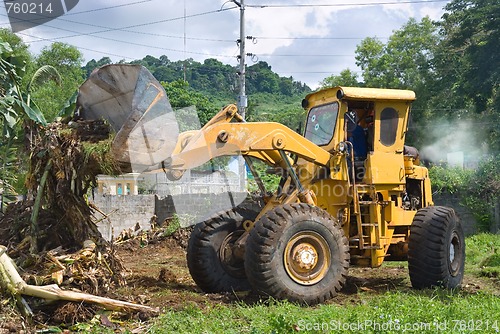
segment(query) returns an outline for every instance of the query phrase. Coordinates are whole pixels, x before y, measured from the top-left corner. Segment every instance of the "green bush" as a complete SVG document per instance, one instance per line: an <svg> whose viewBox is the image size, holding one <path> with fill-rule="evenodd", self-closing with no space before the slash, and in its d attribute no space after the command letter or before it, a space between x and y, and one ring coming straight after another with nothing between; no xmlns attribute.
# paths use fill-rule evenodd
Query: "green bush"
<svg viewBox="0 0 500 334"><path fill-rule="evenodd" d="M500 190L500 155L489 157L481 161L476 170L466 170L459 168L449 168L445 166L436 165L430 168L429 172L432 182L433 190L435 193L456 195L461 201L458 203L468 208L474 216L478 224L479 230L488 232L494 221L493 215L495 203L498 199Z"/></svg>
<svg viewBox="0 0 500 334"><path fill-rule="evenodd" d="M267 172L269 166L262 162L255 159L252 159L255 170L260 178L268 194L269 193L274 193L278 188L281 177L278 175ZM258 193L259 189L256 181L253 175L250 174L248 180L248 184L247 188L250 193Z"/></svg>

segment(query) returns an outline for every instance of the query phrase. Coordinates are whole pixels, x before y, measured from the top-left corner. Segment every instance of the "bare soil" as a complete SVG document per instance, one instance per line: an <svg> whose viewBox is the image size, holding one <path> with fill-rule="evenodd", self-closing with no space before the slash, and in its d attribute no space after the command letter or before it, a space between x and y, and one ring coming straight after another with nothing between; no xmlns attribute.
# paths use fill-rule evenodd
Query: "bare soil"
<svg viewBox="0 0 500 334"><path fill-rule="evenodd" d="M125 243L117 247L117 253L129 271L126 277L128 285L115 292L125 298L139 302L146 302L147 305L162 308L168 307L178 309L190 304L197 304L201 309L211 304L230 304L240 301L252 304L260 298L251 292L243 293L236 295L232 293L222 294L207 294L198 288L190 276L186 261L185 242L172 238L168 238L162 241L151 243L142 247L137 247L137 240L131 240L129 244ZM361 304L361 298L393 290L404 292L412 289L408 275L407 262L389 262L378 268L365 268L351 267L345 285L338 295L327 303L340 304ZM481 290L495 293L500 295L500 286L498 277L491 278L466 275L461 289L466 293L474 294ZM363 292L362 297L358 292Z"/></svg>

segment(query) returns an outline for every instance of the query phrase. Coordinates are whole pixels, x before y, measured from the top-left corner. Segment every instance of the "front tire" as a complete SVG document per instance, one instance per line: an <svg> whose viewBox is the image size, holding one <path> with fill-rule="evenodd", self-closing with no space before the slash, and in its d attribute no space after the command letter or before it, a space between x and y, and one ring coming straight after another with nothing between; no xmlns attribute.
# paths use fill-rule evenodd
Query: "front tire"
<svg viewBox="0 0 500 334"><path fill-rule="evenodd" d="M196 225L190 237L187 250L187 262L189 271L194 281L204 292L211 293L237 291L251 290L251 287L246 277L243 259L236 257L232 252L234 243L244 232L243 223L248 220L253 221L258 213L251 210L238 208L221 214L215 217Z"/></svg>
<svg viewBox="0 0 500 334"><path fill-rule="evenodd" d="M342 287L345 281L349 264L349 249L348 242L339 223L324 210L305 204L292 204L280 206L268 212L257 221L248 238L245 256L245 267L248 279L257 292L279 299L284 299L309 305L323 302L335 296Z"/></svg>
<svg viewBox="0 0 500 334"><path fill-rule="evenodd" d="M435 286L439 286L452 289L460 286L463 279L465 259L465 240L463 231L457 216L452 208L437 206L431 206L419 210L416 214L410 229L408 256L408 263L410 279L413 287L419 289Z"/></svg>

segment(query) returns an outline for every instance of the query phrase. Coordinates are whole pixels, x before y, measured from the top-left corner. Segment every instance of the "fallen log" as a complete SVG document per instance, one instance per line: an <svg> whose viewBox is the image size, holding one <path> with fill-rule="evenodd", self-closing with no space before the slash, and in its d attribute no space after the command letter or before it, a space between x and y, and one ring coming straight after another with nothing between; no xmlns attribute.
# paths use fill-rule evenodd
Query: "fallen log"
<svg viewBox="0 0 500 334"><path fill-rule="evenodd" d="M118 300L109 298L102 297L80 292L63 290L56 284L42 286L30 285L25 282L19 274L13 261L6 253L6 247L0 244L0 270L3 274L0 279L4 280L8 279L8 282L4 282L14 296L18 297L24 295L41 298L49 300L63 300L75 302L84 302L96 304L106 309L111 310L138 311L151 313L155 314L158 313L158 309L153 308L146 306Z"/></svg>

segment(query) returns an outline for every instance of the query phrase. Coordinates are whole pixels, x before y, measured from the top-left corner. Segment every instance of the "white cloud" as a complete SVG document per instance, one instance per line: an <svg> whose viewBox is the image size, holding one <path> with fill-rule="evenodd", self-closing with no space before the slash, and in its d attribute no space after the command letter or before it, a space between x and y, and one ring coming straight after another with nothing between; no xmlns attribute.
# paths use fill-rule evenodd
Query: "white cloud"
<svg viewBox="0 0 500 334"><path fill-rule="evenodd" d="M24 31L20 34L35 53L53 41L67 42L81 49L86 61L107 56L117 61L123 59L129 60L142 58L147 55L156 56L167 55L170 60L179 60L188 57L202 62L205 58L216 58L225 63L236 65L239 52L235 42L239 37L239 8L203 15L199 14L236 7L233 2L202 0L155 0L104 10L99 8L135 3L140 0L109 0L105 2L96 0L82 0L69 14L41 26ZM247 52L256 54L260 60L268 62L276 72L284 76L291 76L314 87L327 76L348 68L356 70L354 55L356 46L362 39L371 36L386 37L406 23L410 17L420 18L427 15L434 19L441 17L443 3L359 6L366 3L381 2L377 0L346 0L341 3L354 3L351 6L262 8L246 7L246 35L258 36L257 45L247 41ZM246 5L271 4L280 4L288 6L292 4L318 4L312 0L246 0ZM0 8L4 24L8 20ZM184 5L188 17L183 21ZM105 29L130 28L101 32ZM48 41L36 42L40 37ZM326 39L333 38L358 38L356 39ZM281 37L281 39L270 39L270 37ZM186 34L186 44L182 37ZM320 37L324 39L306 39Z"/></svg>
<svg viewBox="0 0 500 334"><path fill-rule="evenodd" d="M423 17L427 16L431 19L436 21L440 19L443 13L443 11L441 7L435 6L434 7L430 6L425 6L421 8L420 7L419 13L421 17Z"/></svg>

